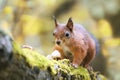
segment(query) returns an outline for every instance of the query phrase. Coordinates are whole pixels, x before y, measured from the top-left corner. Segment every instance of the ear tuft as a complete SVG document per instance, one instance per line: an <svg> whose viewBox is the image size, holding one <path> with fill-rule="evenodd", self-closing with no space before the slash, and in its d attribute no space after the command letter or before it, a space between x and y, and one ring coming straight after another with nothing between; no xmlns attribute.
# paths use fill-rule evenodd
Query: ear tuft
<svg viewBox="0 0 120 80"><path fill-rule="evenodd" d="M54 21L55 23L55 27L59 26L58 25L57 21L55 16L53 16Z"/></svg>
<svg viewBox="0 0 120 80"><path fill-rule="evenodd" d="M71 17L68 19L67 27L72 33L73 27L73 22Z"/></svg>

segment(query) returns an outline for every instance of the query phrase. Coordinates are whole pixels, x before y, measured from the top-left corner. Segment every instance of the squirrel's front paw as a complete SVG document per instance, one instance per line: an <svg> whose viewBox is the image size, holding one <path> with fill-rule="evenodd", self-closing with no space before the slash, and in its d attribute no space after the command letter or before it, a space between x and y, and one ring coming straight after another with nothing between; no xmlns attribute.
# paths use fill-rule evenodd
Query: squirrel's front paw
<svg viewBox="0 0 120 80"><path fill-rule="evenodd" d="M72 63L72 65L73 67L78 68L79 65L78 64Z"/></svg>

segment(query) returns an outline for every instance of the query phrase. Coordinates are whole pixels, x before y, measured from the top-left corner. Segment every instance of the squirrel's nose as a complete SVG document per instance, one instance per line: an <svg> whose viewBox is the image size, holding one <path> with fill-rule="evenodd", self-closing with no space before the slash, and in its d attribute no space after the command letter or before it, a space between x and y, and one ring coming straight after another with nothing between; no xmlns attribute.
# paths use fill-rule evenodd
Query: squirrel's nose
<svg viewBox="0 0 120 80"><path fill-rule="evenodd" d="M56 41L56 42L59 46L61 42L60 41Z"/></svg>

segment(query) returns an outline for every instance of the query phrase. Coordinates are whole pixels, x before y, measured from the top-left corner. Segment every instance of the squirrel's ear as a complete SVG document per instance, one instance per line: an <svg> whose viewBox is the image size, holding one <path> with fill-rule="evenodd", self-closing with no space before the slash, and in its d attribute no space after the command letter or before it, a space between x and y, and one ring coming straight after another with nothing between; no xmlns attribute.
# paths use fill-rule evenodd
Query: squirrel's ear
<svg viewBox="0 0 120 80"><path fill-rule="evenodd" d="M67 27L72 33L73 27L73 22L71 17L68 19Z"/></svg>
<svg viewBox="0 0 120 80"><path fill-rule="evenodd" d="M55 23L55 27L59 26L58 25L58 23L55 16L53 16L54 21Z"/></svg>

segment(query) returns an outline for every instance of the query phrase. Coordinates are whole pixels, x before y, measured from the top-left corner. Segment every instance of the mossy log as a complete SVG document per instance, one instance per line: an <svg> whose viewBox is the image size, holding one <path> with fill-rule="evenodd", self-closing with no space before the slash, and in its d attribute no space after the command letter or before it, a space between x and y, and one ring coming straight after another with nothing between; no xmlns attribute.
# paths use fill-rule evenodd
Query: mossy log
<svg viewBox="0 0 120 80"><path fill-rule="evenodd" d="M107 80L104 76L97 72L92 71L90 72L86 71L88 70L82 67L74 68L75 67L71 66L70 61L66 59L57 61L55 60L50 60L48 59L44 56L34 50L26 48L20 48L18 44L12 40L8 38L4 38L6 37L5 35L3 36L4 35L0 36L0 40L2 40L3 40L3 42L1 41L0 44L0 80ZM4 41L8 44L10 45L2 44ZM4 46L1 46L2 45Z"/></svg>

